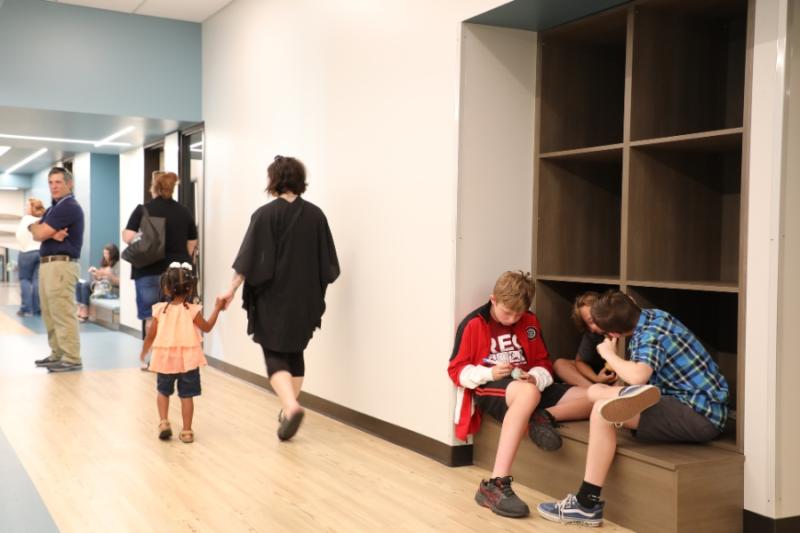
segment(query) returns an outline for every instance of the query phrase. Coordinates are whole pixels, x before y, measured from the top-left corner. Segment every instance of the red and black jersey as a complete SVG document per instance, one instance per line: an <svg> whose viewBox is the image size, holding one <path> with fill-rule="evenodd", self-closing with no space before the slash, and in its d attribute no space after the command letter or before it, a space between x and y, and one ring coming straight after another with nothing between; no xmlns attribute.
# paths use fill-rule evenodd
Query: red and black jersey
<svg viewBox="0 0 800 533"><path fill-rule="evenodd" d="M467 365L484 366L492 363L483 361L492 355L491 301L467 315L458 327L453 350L448 367L448 373L451 379L459 388L458 392L457 411L455 415L456 435L460 440L466 440L468 436L477 432L480 426L480 413L473 409L471 389L463 387L460 382L461 373ZM511 328L515 338L514 342L520 346L523 357L510 361L512 365L517 366L526 371L535 366L542 367L552 374L553 370L541 333L541 327L535 314L528 311Z"/></svg>

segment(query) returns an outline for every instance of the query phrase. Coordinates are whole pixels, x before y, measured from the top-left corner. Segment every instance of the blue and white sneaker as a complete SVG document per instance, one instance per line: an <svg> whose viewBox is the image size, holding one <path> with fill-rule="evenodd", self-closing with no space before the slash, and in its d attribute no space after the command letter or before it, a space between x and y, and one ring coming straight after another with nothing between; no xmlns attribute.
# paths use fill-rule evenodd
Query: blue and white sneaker
<svg viewBox="0 0 800 533"><path fill-rule="evenodd" d="M550 521L568 524L575 524L593 527L598 527L602 525L603 521L603 511L605 502L599 502L592 508L588 509L581 506L574 494L568 494L566 498L558 502L538 504L537 509L542 517Z"/></svg>
<svg viewBox="0 0 800 533"><path fill-rule="evenodd" d="M600 408L600 415L607 421L616 424L620 424L634 417L650 407L658 403L660 399L660 392L658 388L652 385L631 385L621 389L617 397L605 401Z"/></svg>

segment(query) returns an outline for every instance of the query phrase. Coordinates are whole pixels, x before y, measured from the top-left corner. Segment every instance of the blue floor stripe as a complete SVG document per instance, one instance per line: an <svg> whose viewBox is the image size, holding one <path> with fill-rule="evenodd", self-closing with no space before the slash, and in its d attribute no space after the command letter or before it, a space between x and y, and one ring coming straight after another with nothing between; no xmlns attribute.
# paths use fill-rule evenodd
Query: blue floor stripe
<svg viewBox="0 0 800 533"><path fill-rule="evenodd" d="M59 531L50 514L3 432L0 429L0 528L5 533L46 533Z"/></svg>
<svg viewBox="0 0 800 533"><path fill-rule="evenodd" d="M80 325L81 354L84 371L133 368L138 366L138 357L142 344L140 339L87 322ZM49 353L45 327L40 317L16 317L17 306L0 306L0 311L17 320L36 334L32 335L10 335L0 337L0 368L6 370L16 367L25 359L25 363L32 367L35 359L46 357Z"/></svg>

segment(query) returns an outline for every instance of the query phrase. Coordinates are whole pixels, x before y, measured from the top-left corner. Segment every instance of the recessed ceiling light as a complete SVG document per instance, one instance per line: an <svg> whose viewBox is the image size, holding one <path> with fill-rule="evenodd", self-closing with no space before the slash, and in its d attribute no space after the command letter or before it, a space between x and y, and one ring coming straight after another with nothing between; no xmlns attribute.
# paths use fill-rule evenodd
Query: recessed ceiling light
<svg viewBox="0 0 800 533"><path fill-rule="evenodd" d="M2 157L6 152L10 150L11 147L7 146L0 146L0 157Z"/></svg>
<svg viewBox="0 0 800 533"><path fill-rule="evenodd" d="M18 135L6 134L0 133L0 138L23 140L30 140L46 142L57 142L77 144L85 144L96 145L100 141L92 140L71 139L65 138L57 138L33 136ZM130 146L132 145L129 143L108 142L104 145L126 147Z"/></svg>
<svg viewBox="0 0 800 533"><path fill-rule="evenodd" d="M94 144L95 147L99 147L104 145L113 144L110 142L134 130L134 126L129 126L117 132Z"/></svg>
<svg viewBox="0 0 800 533"><path fill-rule="evenodd" d="M9 191L17 191L21 189L18 187L0 187L0 190Z"/></svg>
<svg viewBox="0 0 800 533"><path fill-rule="evenodd" d="M47 152L47 148L43 148L22 160L17 163L9 168L4 172L4 175L8 175L12 173L23 166L37 158L46 152Z"/></svg>

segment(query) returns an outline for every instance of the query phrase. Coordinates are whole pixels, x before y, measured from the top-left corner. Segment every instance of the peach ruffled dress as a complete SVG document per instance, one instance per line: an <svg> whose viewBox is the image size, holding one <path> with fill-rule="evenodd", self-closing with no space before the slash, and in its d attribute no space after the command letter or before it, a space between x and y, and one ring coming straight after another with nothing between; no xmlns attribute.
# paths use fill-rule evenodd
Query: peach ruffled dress
<svg viewBox="0 0 800 533"><path fill-rule="evenodd" d="M152 347L150 370L165 374L175 374L187 372L208 364L201 346L201 332L193 323L194 319L202 309L202 305L192 304L180 304L156 303L152 309L152 315L157 321L157 332Z"/></svg>

